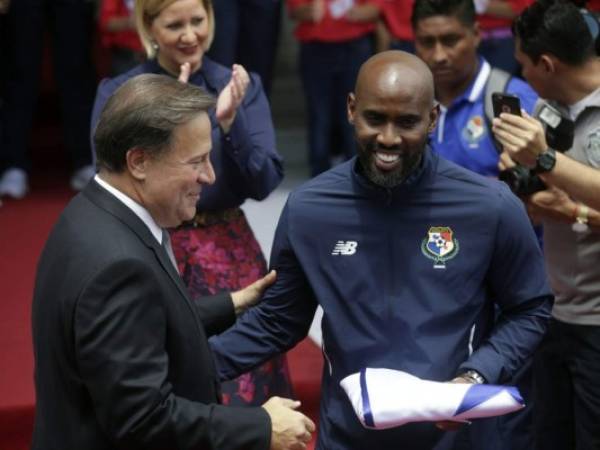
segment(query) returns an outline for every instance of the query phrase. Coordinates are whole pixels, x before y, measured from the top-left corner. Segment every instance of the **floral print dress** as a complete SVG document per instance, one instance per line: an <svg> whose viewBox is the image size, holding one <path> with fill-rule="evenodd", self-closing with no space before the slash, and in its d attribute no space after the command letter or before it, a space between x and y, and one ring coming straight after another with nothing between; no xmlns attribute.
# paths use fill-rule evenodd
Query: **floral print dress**
<svg viewBox="0 0 600 450"><path fill-rule="evenodd" d="M236 208L231 218L211 220L207 223L197 223L181 227L171 232L171 241L180 272L192 298L240 289L255 281L266 273L266 262L258 243L241 209ZM222 382L223 403L238 406L260 406L273 395L291 398L292 392L285 355L279 355L260 366L234 380Z"/></svg>

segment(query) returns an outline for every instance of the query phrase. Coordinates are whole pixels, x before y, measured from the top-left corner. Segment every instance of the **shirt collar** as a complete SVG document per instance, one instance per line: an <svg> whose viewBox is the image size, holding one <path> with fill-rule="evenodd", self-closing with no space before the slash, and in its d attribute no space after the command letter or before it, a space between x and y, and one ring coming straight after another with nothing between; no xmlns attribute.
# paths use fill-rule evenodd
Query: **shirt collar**
<svg viewBox="0 0 600 450"><path fill-rule="evenodd" d="M115 188L105 181L100 178L97 173L93 179L103 188L118 199L141 219L148 228L159 244L162 244L162 229L156 223L150 214L145 208L125 194Z"/></svg>
<svg viewBox="0 0 600 450"><path fill-rule="evenodd" d="M596 107L600 106L600 87L579 101L569 107L569 114L573 120L577 120L578 116L588 107Z"/></svg>
<svg viewBox="0 0 600 450"><path fill-rule="evenodd" d="M483 57L479 57L478 65L479 67L477 74L463 93L459 96L451 103L450 107L463 101L467 101L471 103L477 102L483 94L487 82L491 72L491 66ZM448 109L441 105L444 112Z"/></svg>
<svg viewBox="0 0 600 450"><path fill-rule="evenodd" d="M478 73L470 87L469 92L467 97L469 101L473 103L479 99L482 95L491 72L491 67L489 63L483 58L479 58L479 69Z"/></svg>

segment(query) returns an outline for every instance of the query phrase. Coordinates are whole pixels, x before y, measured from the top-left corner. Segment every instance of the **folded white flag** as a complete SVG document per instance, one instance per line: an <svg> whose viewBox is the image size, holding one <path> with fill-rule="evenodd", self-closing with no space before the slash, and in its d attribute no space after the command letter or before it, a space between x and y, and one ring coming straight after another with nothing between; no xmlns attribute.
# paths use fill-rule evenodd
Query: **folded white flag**
<svg viewBox="0 0 600 450"><path fill-rule="evenodd" d="M361 423L368 428L383 429L400 426L410 422L435 421L447 420L458 421L501 415L521 409L525 406L517 387L482 384L452 383L424 380L402 371L378 368L368 368L343 379L340 384L345 391Z"/></svg>

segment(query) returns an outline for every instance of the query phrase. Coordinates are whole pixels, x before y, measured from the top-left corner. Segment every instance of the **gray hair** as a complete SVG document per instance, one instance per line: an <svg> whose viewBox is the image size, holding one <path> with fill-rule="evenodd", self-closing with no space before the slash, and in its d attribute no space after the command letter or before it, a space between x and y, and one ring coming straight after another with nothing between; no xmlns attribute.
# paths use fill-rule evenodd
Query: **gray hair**
<svg viewBox="0 0 600 450"><path fill-rule="evenodd" d="M113 93L102 110L94 135L98 167L113 172L122 172L126 164L126 152L133 148L141 148L155 156L169 148L172 143L175 129L179 126L187 123L199 115L205 113L215 106L215 99L204 90L191 84L182 83L169 76L152 74L142 74L128 80Z"/></svg>

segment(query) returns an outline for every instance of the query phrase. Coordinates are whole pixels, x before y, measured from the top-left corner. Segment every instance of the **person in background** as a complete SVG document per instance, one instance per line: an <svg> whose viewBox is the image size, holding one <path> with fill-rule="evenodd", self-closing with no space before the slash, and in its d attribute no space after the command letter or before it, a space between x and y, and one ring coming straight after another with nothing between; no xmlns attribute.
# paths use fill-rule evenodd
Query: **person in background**
<svg viewBox="0 0 600 450"><path fill-rule="evenodd" d="M387 0L380 3L383 21L390 35L389 48L414 53L414 37L410 19L413 6L415 0Z"/></svg>
<svg viewBox="0 0 600 450"><path fill-rule="evenodd" d="M135 29L135 22L133 14L134 0L102 0L100 7L98 24L101 44L110 51L110 76L114 77L131 69L143 61L144 57L143 50L141 43Z"/></svg>
<svg viewBox="0 0 600 450"><path fill-rule="evenodd" d="M3 128L0 144L0 195L18 199L24 197L29 189L29 176L31 164L28 154L28 144L35 112L45 39L43 35L49 24L52 40L53 67L59 95L64 144L70 156L71 170L70 187L75 190L81 190L94 174L89 143L89 120L93 103L96 74L91 60L94 12L94 2L82 0L19 0L11 2L4 23L6 28L3 32L6 43L2 63L5 80L2 94L3 106L0 112L0 122Z"/></svg>
<svg viewBox="0 0 600 450"><path fill-rule="evenodd" d="M510 27L512 22L526 6L528 6L534 0L475 0L474 2L478 18L481 34L480 54L493 66L498 67L512 74L517 74L519 70L519 66L514 57L514 39L512 35Z"/></svg>
<svg viewBox="0 0 600 450"><path fill-rule="evenodd" d="M213 3L209 0L137 0L135 6L136 26L148 57L147 61L119 77L103 80L98 88L92 120L92 130L108 97L127 80L142 73L161 73L201 87L218 97L216 111L210 114L213 148L211 159L218 180L212 185L205 187L198 203L195 217L172 231L171 236L174 251L181 274L192 298L236 289L257 279L266 272L266 263L259 246L240 206L248 198L262 200L281 182L283 175L282 161L275 147L275 138L269 105L258 77L247 73L241 65L235 65L230 69L216 63L204 54L210 46L214 30ZM260 405L273 394L291 398L291 389L285 356L275 356L271 361L234 381L223 384L223 399L226 404L241 405Z"/></svg>
<svg viewBox="0 0 600 450"><path fill-rule="evenodd" d="M345 103L348 93L352 91L359 68L373 53L373 34L380 12L378 4L371 0L342 1L314 0L288 0L287 5L290 17L296 24L294 34L300 43L299 68L307 103L309 159L310 175L315 176L330 168L333 150L333 136L337 136L342 155L347 160L357 153L351 126L347 123Z"/></svg>
<svg viewBox="0 0 600 450"><path fill-rule="evenodd" d="M432 148L446 158L481 175L497 177L500 150L495 143L491 128L492 117L486 117L485 104L490 101L487 85L493 81L497 68L478 52L481 38L472 0L415 0L412 16L412 24L415 35L416 54L426 63L433 73L436 99L440 104L441 114L431 140ZM538 97L531 87L521 79L506 74L498 90L516 95L520 98L522 108L531 113Z"/></svg>
<svg viewBox="0 0 600 450"><path fill-rule="evenodd" d="M553 171L562 172L566 158L596 169L600 168L600 59L596 53L595 40L599 38L598 27L586 19L587 13L570 2L543 0L533 4L522 13L513 25L516 42L516 57L522 66L525 78L542 98L533 117L527 114L522 117L503 113L494 121L494 132L506 151L502 158L503 169L513 166L510 154L527 164L546 184L543 189L523 199L531 217L544 225L544 254L551 285L556 297L549 329L535 356L534 365L536 448L540 450L591 449L600 448L600 329L600 212L574 191L570 194L553 183ZM557 150L563 150L564 154L557 158Z"/></svg>
<svg viewBox="0 0 600 450"><path fill-rule="evenodd" d="M213 60L228 67L235 63L242 65L249 71L257 73L261 79L265 93L269 96L271 91L274 66L280 27L282 4L281 0L215 0L214 5L214 12L216 25L214 40L208 53Z"/></svg>

